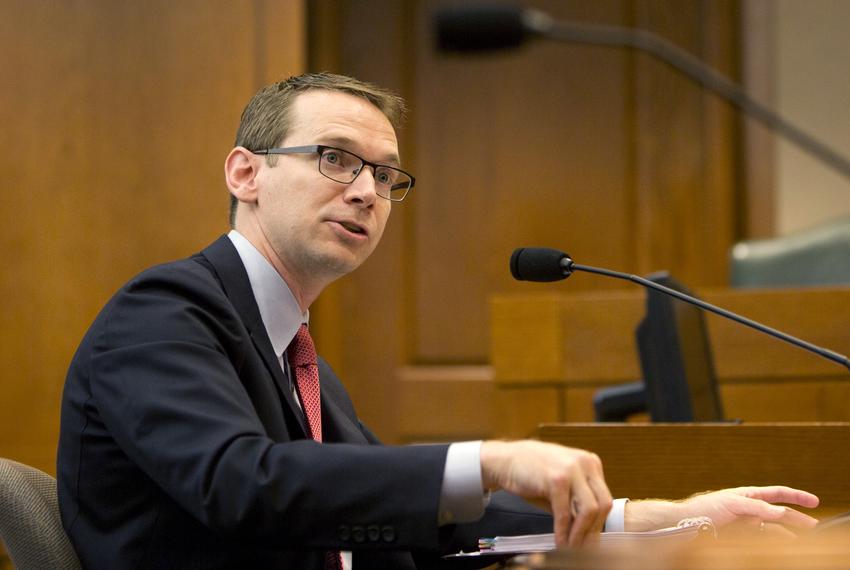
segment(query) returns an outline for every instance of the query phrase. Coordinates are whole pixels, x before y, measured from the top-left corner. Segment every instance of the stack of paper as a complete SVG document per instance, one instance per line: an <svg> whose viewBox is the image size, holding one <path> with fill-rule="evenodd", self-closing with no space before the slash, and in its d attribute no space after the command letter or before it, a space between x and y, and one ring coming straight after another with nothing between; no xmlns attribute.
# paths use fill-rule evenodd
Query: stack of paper
<svg viewBox="0 0 850 570"><path fill-rule="evenodd" d="M713 522L709 517L697 517L681 520L677 526L646 532L608 532L600 534L600 546L605 547L637 541L684 541L691 540L702 534L716 535ZM556 549L554 533L528 535L479 538L479 553L460 553L464 556L488 554L513 554L550 551Z"/></svg>

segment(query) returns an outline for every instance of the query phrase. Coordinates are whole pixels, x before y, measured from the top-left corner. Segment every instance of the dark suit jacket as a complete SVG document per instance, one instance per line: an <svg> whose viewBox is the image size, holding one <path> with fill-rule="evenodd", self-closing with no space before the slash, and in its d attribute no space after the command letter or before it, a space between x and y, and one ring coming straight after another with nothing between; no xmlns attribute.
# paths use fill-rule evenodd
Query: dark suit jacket
<svg viewBox="0 0 850 570"><path fill-rule="evenodd" d="M123 287L102 310L84 338L69 368L63 399L57 473L62 520L85 568L323 568L323 550L354 550L354 569L415 567L411 551L428 567L438 552L471 548L478 533L499 530L532 532L551 529L550 518L498 500L477 529L435 525L447 446L384 447L360 422L343 386L325 362L319 359L324 445L311 441L267 335L240 257L227 237L222 237L195 257L146 270Z"/></svg>

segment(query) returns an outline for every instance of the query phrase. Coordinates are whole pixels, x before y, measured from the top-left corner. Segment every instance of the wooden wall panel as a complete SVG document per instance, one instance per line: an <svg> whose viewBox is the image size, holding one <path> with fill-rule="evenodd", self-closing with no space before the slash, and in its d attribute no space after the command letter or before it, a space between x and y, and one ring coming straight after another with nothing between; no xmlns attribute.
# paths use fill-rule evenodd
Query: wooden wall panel
<svg viewBox="0 0 850 570"><path fill-rule="evenodd" d="M418 31L416 131L417 164L423 185L415 214L415 356L421 362L484 362L487 353L486 298L491 292L518 290L508 271L508 259L515 246L549 245L566 249L579 258L617 266L627 265L632 253L629 224L632 185L629 170L629 70L626 52L541 42L517 52L476 57L438 56L430 49L432 29L424 25ZM623 24L627 18L620 1L591 2L536 2L535 6L561 19ZM437 2L423 2L419 21L426 21Z"/></svg>
<svg viewBox="0 0 850 570"><path fill-rule="evenodd" d="M0 279L0 391L0 454L53 472L61 391L68 362L91 320L117 287L146 266L191 254L227 230L228 195L222 177L223 160L232 145L242 107L262 82L303 70L304 19L302 1L266 2L262 0L169 2L162 0L141 3L86 0L71 2L34 2L2 0L0 4L0 56L4 77L0 97L3 190L0 205L7 219L0 230L0 255L5 268Z"/></svg>
<svg viewBox="0 0 850 570"><path fill-rule="evenodd" d="M730 110L683 76L646 56L620 50L540 42L517 53L474 58L434 56L425 37L420 39L416 66L418 105L416 116L417 163L423 183L415 221L415 358L422 362L473 362L485 359L487 343L485 302L489 293L521 290L528 286L511 281L506 262L514 246L543 244L563 248L582 261L642 273L667 267L690 284L719 285L726 283L726 254L735 237L736 218L734 194L737 177L734 120ZM686 2L541 2L534 5L560 19L645 27L668 38L726 72L735 73L734 3ZM572 288L617 288L619 283L590 280L571 284ZM423 2L421 21L435 4Z"/></svg>
<svg viewBox="0 0 850 570"><path fill-rule="evenodd" d="M738 198L745 204L741 208L741 237L748 239L775 237L777 201L774 191L776 183L776 140L772 131L754 119L746 119L743 123L743 192ZM742 84L750 96L772 109L776 109L775 81L777 76L776 65L776 3L769 0L744 0L741 4L742 20L741 29L746 30L742 37L742 49L741 68Z"/></svg>
<svg viewBox="0 0 850 570"><path fill-rule="evenodd" d="M399 373L400 396L398 406L403 412L400 416L400 439L405 442L456 441L466 439L484 439L492 437L500 420L496 410L496 392L491 368L487 366L429 367L414 366L402 368Z"/></svg>
<svg viewBox="0 0 850 570"><path fill-rule="evenodd" d="M629 269L641 273L667 268L689 285L725 285L728 281L727 252L736 239L737 223L736 198L738 173L736 120L731 108L682 75L647 55L635 53L635 98L636 128L634 144L637 207L634 239L637 264ZM690 0L679 2L635 2L634 26L654 32L699 57L731 78L737 74L737 4L732 2L709 2Z"/></svg>

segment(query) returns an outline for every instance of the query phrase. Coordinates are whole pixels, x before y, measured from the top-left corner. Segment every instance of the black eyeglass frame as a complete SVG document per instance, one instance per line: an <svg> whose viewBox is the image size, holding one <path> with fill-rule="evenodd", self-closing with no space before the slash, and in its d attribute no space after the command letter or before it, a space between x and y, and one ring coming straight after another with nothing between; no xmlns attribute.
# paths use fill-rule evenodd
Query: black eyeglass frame
<svg viewBox="0 0 850 570"><path fill-rule="evenodd" d="M320 145L312 145L256 150L250 151L254 154L261 155L277 155L317 153L319 158L318 167L319 173L329 179L342 184L350 184L354 182L362 171L364 166L371 166L374 174L378 168L383 168L393 170L402 173L410 179L410 182L406 184L397 184L390 187L390 196L377 195L390 201L399 202L403 201L415 184L415 177L402 169L387 165L371 162L348 150L326 145ZM347 153L360 160L362 164L353 178L349 181L344 181L333 178L324 172L321 167L323 154L327 150L334 150ZM403 194L399 197L393 198L391 194L393 190L399 190L406 186L406 188Z"/></svg>

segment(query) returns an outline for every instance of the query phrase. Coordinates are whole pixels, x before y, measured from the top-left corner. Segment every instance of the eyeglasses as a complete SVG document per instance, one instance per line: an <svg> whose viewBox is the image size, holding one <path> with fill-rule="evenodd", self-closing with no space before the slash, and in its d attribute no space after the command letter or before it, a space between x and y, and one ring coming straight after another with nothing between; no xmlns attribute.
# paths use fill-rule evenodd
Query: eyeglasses
<svg viewBox="0 0 850 570"><path fill-rule="evenodd" d="M376 185L376 195L389 200L398 202L403 200L415 183L415 178L403 170L389 166L370 162L355 154L342 149L323 145L308 145L304 146L258 150L252 152L259 155L276 155L306 153L317 153L319 157L318 170L324 176L339 183L348 184L353 183L362 171L364 166L370 166L373 170L373 175Z"/></svg>

